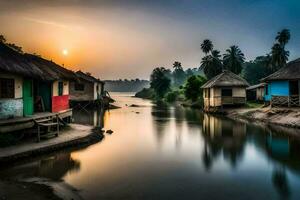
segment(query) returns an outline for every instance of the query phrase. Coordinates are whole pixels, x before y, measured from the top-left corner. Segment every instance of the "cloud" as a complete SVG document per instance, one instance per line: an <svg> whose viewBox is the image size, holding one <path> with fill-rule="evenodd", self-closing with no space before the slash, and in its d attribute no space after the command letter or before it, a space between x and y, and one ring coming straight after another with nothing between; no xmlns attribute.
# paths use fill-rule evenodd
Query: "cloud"
<svg viewBox="0 0 300 200"><path fill-rule="evenodd" d="M68 25L61 23L56 22L54 21L50 21L44 20L28 17L23 17L24 20L27 21L40 24L53 26L64 29L71 30L78 30L82 29L82 27L77 25Z"/></svg>

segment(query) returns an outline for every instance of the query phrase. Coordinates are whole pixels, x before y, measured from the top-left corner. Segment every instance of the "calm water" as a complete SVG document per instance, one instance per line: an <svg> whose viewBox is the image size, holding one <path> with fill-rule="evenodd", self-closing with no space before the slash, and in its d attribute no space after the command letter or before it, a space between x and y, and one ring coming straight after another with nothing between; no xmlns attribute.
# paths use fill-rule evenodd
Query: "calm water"
<svg viewBox="0 0 300 200"><path fill-rule="evenodd" d="M53 181L63 181L79 190L79 194L86 199L231 199L300 199L300 143L296 136L281 136L287 133L296 134L292 131L273 127L259 127L204 114L199 111L178 107L157 106L153 105L148 101L130 97L126 94L114 94L114 97L122 108L105 113L104 120L99 118L100 114L96 112L76 111L75 120L82 123L96 125L103 123L105 129L111 129L115 132L111 135L106 134L104 140L85 149L65 152L3 170L2 173L12 177L41 177L48 178ZM142 107L129 107L125 105L136 104Z"/></svg>

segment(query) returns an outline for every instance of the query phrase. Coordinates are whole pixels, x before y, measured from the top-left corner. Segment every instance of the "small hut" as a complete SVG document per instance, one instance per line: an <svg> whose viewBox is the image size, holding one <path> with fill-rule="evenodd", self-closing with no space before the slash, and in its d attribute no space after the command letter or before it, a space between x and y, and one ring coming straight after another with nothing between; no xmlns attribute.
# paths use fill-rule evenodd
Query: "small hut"
<svg viewBox="0 0 300 200"><path fill-rule="evenodd" d="M270 102L271 105L294 106L300 106L299 93L300 95L300 58L290 62L284 67L283 67L274 73L261 80L266 83L265 90L265 96L264 98L266 102Z"/></svg>
<svg viewBox="0 0 300 200"><path fill-rule="evenodd" d="M247 100L254 101L264 101L264 91L265 83L261 83L259 84L253 85L247 88L246 87Z"/></svg>
<svg viewBox="0 0 300 200"><path fill-rule="evenodd" d="M94 77L88 73L85 73L81 71L76 71L76 76L78 77L78 81L72 81L70 84L70 100L76 102L93 102L101 99L102 95L104 95L104 82Z"/></svg>
<svg viewBox="0 0 300 200"><path fill-rule="evenodd" d="M222 73L214 77L203 85L202 87L204 91L203 93L204 101L204 110L209 111L211 107L218 108L218 107L222 107L228 105L242 105L246 103L246 89L249 85L246 80L245 80L239 76L229 71L225 70Z"/></svg>

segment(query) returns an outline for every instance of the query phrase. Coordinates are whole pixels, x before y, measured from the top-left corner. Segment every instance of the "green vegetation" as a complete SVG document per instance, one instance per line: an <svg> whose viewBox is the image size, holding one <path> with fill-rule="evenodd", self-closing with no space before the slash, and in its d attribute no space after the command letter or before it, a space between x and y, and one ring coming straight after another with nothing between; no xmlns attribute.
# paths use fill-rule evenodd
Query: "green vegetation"
<svg viewBox="0 0 300 200"><path fill-rule="evenodd" d="M147 99L155 99L155 93L153 89L151 88L143 88L143 89L135 94L135 98L136 97Z"/></svg>
<svg viewBox="0 0 300 200"><path fill-rule="evenodd" d="M173 67L173 72L169 69L162 67L154 69L151 75L150 89L144 89L135 95L138 97L153 99L169 102L180 101L185 105L197 107L201 107L203 104L202 91L201 86L208 80L221 73L223 69L229 70L236 74L241 76L247 80L251 84L255 84L259 83L259 80L267 76L286 65L289 55L289 51L285 50L285 46L290 39L290 33L288 29L284 29L278 33L275 39L276 41L268 55L260 56L251 61L245 62L245 56L237 45L233 45L228 48L223 56L221 55L220 51L214 49L214 45L209 39L205 39L200 46L204 54L205 54L201 61L201 66L198 68L188 68L185 72L181 63L177 61L174 62ZM261 104L253 103L249 103L248 107L262 106Z"/></svg>
<svg viewBox="0 0 300 200"><path fill-rule="evenodd" d="M265 104L255 101L248 101L246 105L246 107L251 108L259 108L263 106Z"/></svg>
<svg viewBox="0 0 300 200"><path fill-rule="evenodd" d="M168 70L167 70L163 67L159 67L161 68L155 68L152 73L150 77L151 84L150 82L151 89L152 87L155 92L156 96L156 97L158 100L163 98L165 95L170 89L171 81L168 77Z"/></svg>
<svg viewBox="0 0 300 200"><path fill-rule="evenodd" d="M240 47L233 45L235 46L231 46L230 48L226 50L226 54L224 54L223 60L224 68L231 71L236 74L240 74L242 70L242 66L244 62L245 58L244 59L244 55L242 52L239 48Z"/></svg>
<svg viewBox="0 0 300 200"><path fill-rule="evenodd" d="M190 100L195 101L200 97L202 97L202 95L203 91L202 91L201 87L206 81L207 80L203 77L198 75L195 75L188 78L186 83L184 87L184 94L186 98L186 99Z"/></svg>

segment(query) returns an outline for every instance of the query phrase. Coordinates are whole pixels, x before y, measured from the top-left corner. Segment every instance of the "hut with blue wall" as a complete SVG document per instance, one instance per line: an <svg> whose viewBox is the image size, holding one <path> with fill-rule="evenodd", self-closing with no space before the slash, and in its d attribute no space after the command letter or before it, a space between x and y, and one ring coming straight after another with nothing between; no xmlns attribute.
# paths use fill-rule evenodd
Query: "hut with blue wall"
<svg viewBox="0 0 300 200"><path fill-rule="evenodd" d="M283 67L274 73L261 80L266 83L265 87L265 91L264 100L272 105L293 106L299 106L300 104L299 96L300 92L300 58L290 62L284 67Z"/></svg>

